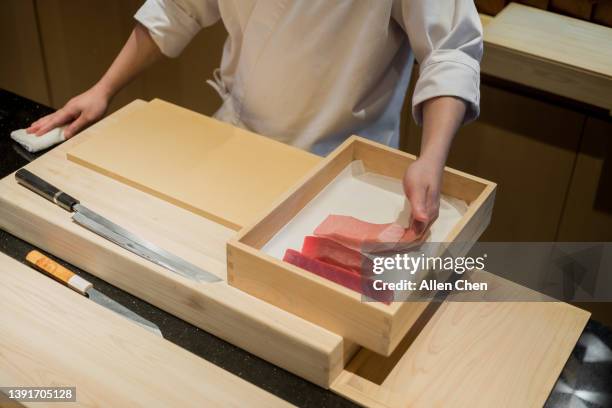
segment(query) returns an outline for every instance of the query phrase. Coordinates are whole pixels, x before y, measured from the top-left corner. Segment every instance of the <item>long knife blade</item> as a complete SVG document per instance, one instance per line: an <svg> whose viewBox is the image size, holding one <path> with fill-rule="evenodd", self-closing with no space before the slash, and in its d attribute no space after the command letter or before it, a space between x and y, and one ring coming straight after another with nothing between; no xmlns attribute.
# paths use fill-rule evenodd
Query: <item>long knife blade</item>
<svg viewBox="0 0 612 408"><path fill-rule="evenodd" d="M181 258L133 234L116 224L80 204L79 200L64 192L22 167L15 174L16 180L25 187L73 214L72 219L80 225L131 252L182 276L200 282L219 282L221 278L192 264Z"/></svg>
<svg viewBox="0 0 612 408"><path fill-rule="evenodd" d="M91 288L86 291L89 299L106 308L113 311L118 314L125 317L142 327L163 338L163 336L158 326L151 322L117 302L93 288Z"/></svg>
<svg viewBox="0 0 612 408"><path fill-rule="evenodd" d="M75 204L73 207L74 212L72 219L80 225L131 252L189 279L193 279L202 282L216 282L222 279L209 272L203 270L181 258L138 237L116 224L94 212L81 204Z"/></svg>

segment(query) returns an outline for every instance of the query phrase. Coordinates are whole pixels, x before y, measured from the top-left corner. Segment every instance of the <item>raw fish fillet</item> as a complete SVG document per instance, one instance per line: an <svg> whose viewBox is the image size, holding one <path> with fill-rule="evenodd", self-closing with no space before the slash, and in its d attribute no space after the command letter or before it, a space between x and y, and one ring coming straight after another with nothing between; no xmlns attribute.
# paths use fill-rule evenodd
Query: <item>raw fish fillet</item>
<svg viewBox="0 0 612 408"><path fill-rule="evenodd" d="M305 257L313 258L331 264L342 267L360 275L369 276L373 275L373 263L371 259L357 251L346 247L343 245L327 238L312 236L306 236L303 242L302 253Z"/></svg>
<svg viewBox="0 0 612 408"><path fill-rule="evenodd" d="M378 291L373 288L373 278L361 276L345 268L331 264L306 256L298 251L291 249L287 249L283 258L283 261L287 262L348 288L371 298L389 304L393 299L393 291Z"/></svg>
<svg viewBox="0 0 612 408"><path fill-rule="evenodd" d="M350 216L338 215L330 215L314 230L314 235L330 239L335 241L351 249L362 252L376 252L393 250L405 248L420 238L412 230L408 229L397 223L377 224L366 222Z"/></svg>

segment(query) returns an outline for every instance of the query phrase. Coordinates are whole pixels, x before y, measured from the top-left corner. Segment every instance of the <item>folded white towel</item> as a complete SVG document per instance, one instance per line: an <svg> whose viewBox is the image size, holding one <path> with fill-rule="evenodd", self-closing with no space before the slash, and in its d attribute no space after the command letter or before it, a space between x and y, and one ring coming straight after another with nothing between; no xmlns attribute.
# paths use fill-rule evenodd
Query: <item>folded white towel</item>
<svg viewBox="0 0 612 408"><path fill-rule="evenodd" d="M21 129L11 132L11 138L19 143L28 151L34 153L48 148L65 140L63 126L58 128L55 128L40 136L35 136L37 135L27 133L25 129Z"/></svg>

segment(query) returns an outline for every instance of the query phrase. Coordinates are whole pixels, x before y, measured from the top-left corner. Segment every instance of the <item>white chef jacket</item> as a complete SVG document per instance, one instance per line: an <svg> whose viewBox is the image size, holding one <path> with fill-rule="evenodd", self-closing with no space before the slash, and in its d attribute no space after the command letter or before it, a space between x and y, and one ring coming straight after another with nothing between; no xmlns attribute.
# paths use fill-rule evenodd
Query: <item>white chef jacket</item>
<svg viewBox="0 0 612 408"><path fill-rule="evenodd" d="M353 133L392 145L397 145L400 115L414 57L418 60L420 71L412 101L412 112L417 123L421 123L421 106L425 100L438 96L456 96L467 103L465 122L475 119L479 112L479 64L482 53L482 25L472 0L147 0L134 17L146 27L164 55L176 58L199 30L221 19L228 32L220 67L213 84L222 96L223 104L214 116L233 124L319 154L325 154Z"/></svg>

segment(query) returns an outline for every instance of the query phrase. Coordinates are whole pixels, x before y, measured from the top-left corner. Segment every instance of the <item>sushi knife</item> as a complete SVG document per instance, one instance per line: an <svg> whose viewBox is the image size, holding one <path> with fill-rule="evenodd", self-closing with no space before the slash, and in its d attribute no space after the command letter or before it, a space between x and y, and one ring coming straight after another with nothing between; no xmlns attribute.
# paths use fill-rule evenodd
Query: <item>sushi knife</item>
<svg viewBox="0 0 612 408"><path fill-rule="evenodd" d="M213 282L222 281L219 277L194 265L175 255L135 235L84 206L76 199L27 170L22 168L15 173L16 181L22 185L73 214L72 219L78 224L112 242L127 250L186 278L201 282Z"/></svg>
<svg viewBox="0 0 612 408"><path fill-rule="evenodd" d="M26 257L26 261L38 269L62 283L78 293L87 297L93 301L106 308L132 321L140 326L161 337L163 336L158 326L96 290L90 282L74 273L36 250L28 252Z"/></svg>

